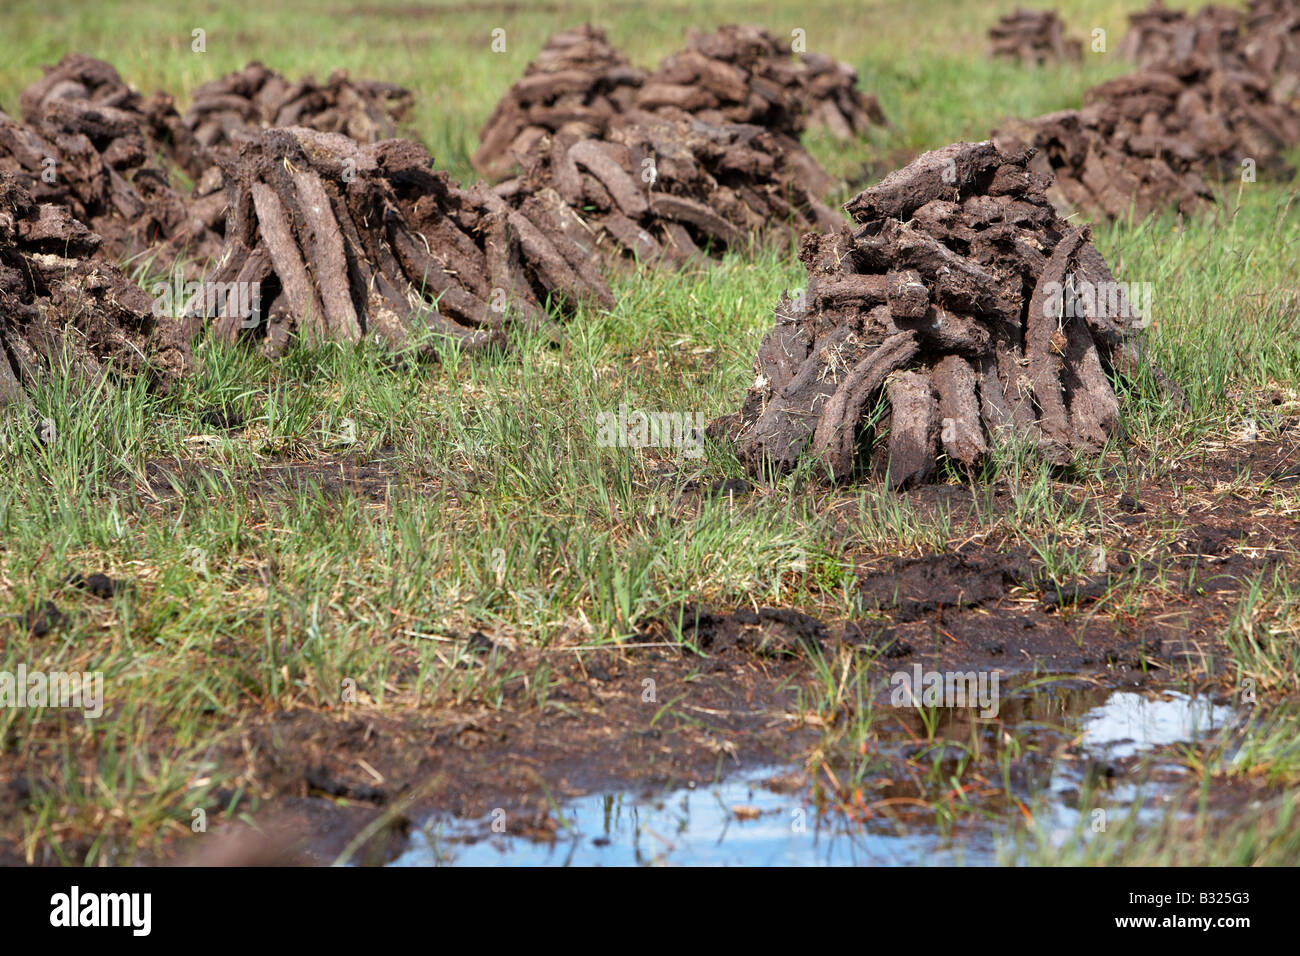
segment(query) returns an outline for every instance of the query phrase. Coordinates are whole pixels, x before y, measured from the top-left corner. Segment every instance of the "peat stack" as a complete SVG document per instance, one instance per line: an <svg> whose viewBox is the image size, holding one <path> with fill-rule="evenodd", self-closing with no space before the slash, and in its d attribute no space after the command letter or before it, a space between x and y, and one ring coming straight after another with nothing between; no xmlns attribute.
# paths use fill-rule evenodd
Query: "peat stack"
<svg viewBox="0 0 1300 956"><path fill-rule="evenodd" d="M731 123L711 124L675 109L650 114L637 111L612 119L604 139L585 139L563 132L541 139L525 159L526 173L497 187L496 194L538 219L547 219L590 251L632 255L643 261L674 265L767 239L787 243L808 230L833 228L843 220L818 198L830 185L828 177L803 149L758 126Z"/></svg>
<svg viewBox="0 0 1300 956"><path fill-rule="evenodd" d="M1028 120L1011 120L993 135L1002 149L1036 146L1035 169L1042 175L1053 174L1057 183L1048 193L1063 214L1076 209L1094 217L1125 218L1131 210L1139 218L1168 207L1196 215L1215 201L1207 180L1239 178L1248 159L1259 174L1287 180L1295 173L1282 158L1281 149L1300 140L1300 114L1271 100L1268 82L1262 74L1213 66L1199 57L1164 63L1101 84L1085 93L1083 109L1063 111Z"/></svg>
<svg viewBox="0 0 1300 956"><path fill-rule="evenodd" d="M809 126L822 126L839 139L865 135L870 126L887 124L876 99L857 90L857 74L851 67L822 54L804 54L796 60L790 43L755 25L726 25L707 35L693 29L687 32L687 49L667 57L649 77L636 96L636 105L645 111L674 106L708 123L719 124L726 122L757 125L793 140Z"/></svg>
<svg viewBox="0 0 1300 956"><path fill-rule="evenodd" d="M1019 10L1004 16L989 30L991 57L1016 60L1025 65L1039 66L1050 63L1079 62L1082 56L1081 40L1065 37L1063 22L1054 11Z"/></svg>
<svg viewBox="0 0 1300 956"><path fill-rule="evenodd" d="M687 49L666 57L651 74L631 66L624 54L607 44L604 32L587 25L551 36L539 56L501 99L480 134L481 144L473 159L474 167L492 182L504 179L534 151L544 136L604 139L615 117L638 111L678 117L685 113L715 127L736 123L760 126L781 139L782 150L797 149L799 136L807 127L822 127L841 140L864 135L871 126L888 125L876 99L857 90L857 74L851 67L822 54L804 54L796 58L790 44L755 26L725 26L710 34L689 30Z"/></svg>
<svg viewBox="0 0 1300 956"><path fill-rule="evenodd" d="M1273 99L1276 103L1289 105L1294 109L1300 109L1300 3L1295 0L1251 0L1244 29L1245 37L1242 53L1248 66L1271 78Z"/></svg>
<svg viewBox="0 0 1300 956"><path fill-rule="evenodd" d="M198 159L198 165L211 166L216 154L234 155L243 144L257 141L263 128L296 126L341 134L366 145L394 137L398 126L412 106L412 94L401 86L377 81L351 80L345 70L334 71L323 85L310 76L294 83L256 60L240 70L199 86L182 120L198 149L211 155Z"/></svg>
<svg viewBox="0 0 1300 956"><path fill-rule="evenodd" d="M1098 451L1119 427L1119 405L1106 373L1130 373L1142 362L1134 310L1089 238L1088 228L1058 219L1024 153L1005 155L990 142L958 143L924 155L844 205L858 225L804 238L800 256L808 272L807 292L780 300L775 326L759 346L753 383L739 413L714 422L709 432L734 439L738 453L754 472L791 470L802 457L818 458L836 480L849 480L859 468L859 449L874 473L895 488L930 480L942 455L961 468L975 469L996 440L1024 440L1055 464ZM881 395L885 410L875 416Z"/></svg>
<svg viewBox="0 0 1300 956"><path fill-rule="evenodd" d="M157 91L146 99L128 85L109 63L83 54L67 54L55 67L47 67L43 78L26 88L20 95L21 116L29 124L81 132L90 137L107 136L114 130L123 130L113 138L126 140L114 147L116 152L129 153L144 150L146 162L159 166L164 157L197 180L205 167L190 160L195 151L193 137L179 115L169 94Z"/></svg>
<svg viewBox="0 0 1300 956"><path fill-rule="evenodd" d="M481 184L466 191L434 168L425 148L405 139L362 145L342 135L295 127L267 130L224 167L231 212L224 247L210 282L227 289L229 283L251 283L261 308L230 310L213 323L216 335L230 341L242 335L261 337L264 353L277 356L296 333L314 340L355 341L368 334L395 348L427 347L427 332L452 338L461 348L476 349L503 344L505 328L513 321L545 322L545 307L566 308L585 298L610 308L613 297L585 252L530 207L515 210Z"/></svg>
<svg viewBox="0 0 1300 956"><path fill-rule="evenodd" d="M1170 10L1156 0L1148 10L1130 15L1130 30L1121 41L1118 53L1144 66L1195 57L1229 70L1252 70L1269 77L1274 101L1294 106L1300 95L1300 3L1295 0L1251 0L1247 11L1210 5L1194 11Z"/></svg>
<svg viewBox="0 0 1300 956"><path fill-rule="evenodd" d="M190 351L180 322L167 316L154 317L153 300L111 263L92 259L102 240L61 206L38 203L13 175L0 171L0 406L23 401L24 388L43 371L66 360L91 382L106 373L147 376L152 386L164 390L190 368Z"/></svg>
<svg viewBox="0 0 1300 956"><path fill-rule="evenodd" d="M168 261L183 253L198 258L210 257L219 249L219 241L171 185L164 159L187 154L188 134L166 95L158 94L146 101L125 84L110 64L79 54L70 54L20 95L24 124L0 113L0 168L13 173L38 203L58 203L102 237L101 252L112 257L129 257L159 248Z"/></svg>
<svg viewBox="0 0 1300 956"><path fill-rule="evenodd" d="M883 127L890 125L876 97L858 90L858 74L852 67L825 54L812 52L800 55L804 102L808 128L825 130L838 140L845 141L866 136L872 126Z"/></svg>
<svg viewBox="0 0 1300 956"><path fill-rule="evenodd" d="M1236 56L1240 44L1241 12L1231 8L1209 5L1192 12L1168 9L1160 0L1154 0L1147 9L1129 15L1130 28L1118 45L1117 54L1142 66L1197 56L1212 63L1218 63Z"/></svg>
<svg viewBox="0 0 1300 956"><path fill-rule="evenodd" d="M631 66L624 55L607 43L604 32L587 24L575 29L551 35L537 58L527 66L524 75L502 97L479 135L481 144L472 161L475 168L492 182L506 178L544 135L562 132L579 136L602 137L612 117L631 108L636 89L644 82L645 72Z"/></svg>

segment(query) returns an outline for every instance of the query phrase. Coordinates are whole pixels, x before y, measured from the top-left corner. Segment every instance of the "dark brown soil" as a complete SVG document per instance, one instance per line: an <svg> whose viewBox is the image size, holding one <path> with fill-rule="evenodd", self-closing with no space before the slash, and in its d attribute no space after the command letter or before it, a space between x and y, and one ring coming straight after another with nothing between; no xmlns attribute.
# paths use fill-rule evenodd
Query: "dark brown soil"
<svg viewBox="0 0 1300 956"><path fill-rule="evenodd" d="M19 616L18 625L20 632L32 638L44 638L57 631L66 621L66 617L54 602L42 599Z"/></svg>
<svg viewBox="0 0 1300 956"><path fill-rule="evenodd" d="M601 787L667 781L704 783L731 768L792 760L815 733L778 718L795 703L789 677L803 672L804 663L798 659L756 658L742 650L723 655L702 671L700 658L673 648L543 653L532 649L472 651L466 638L466 659L496 675L509 675L504 708L468 707L452 713L389 718L361 706L350 713L284 712L253 719L244 738L255 759L253 796L271 800L258 816L286 834L275 850L302 862L328 862L359 828L387 810L396 832L431 809L466 818L482 817L498 807L505 811L508 832L548 839L555 835L554 803ZM212 835L186 836L163 852L167 858L259 862L265 857L230 832L214 828ZM540 711L524 677L546 665L554 685L548 706ZM313 804L317 825L307 834L284 820ZM362 854L362 860L390 855L397 843L382 830L379 845Z"/></svg>
<svg viewBox="0 0 1300 956"><path fill-rule="evenodd" d="M953 553L930 555L920 558L897 559L889 570L870 573L862 578L860 597L864 609L888 612L899 623L915 621L944 608L952 609L975 608L1004 597L1013 586L1032 587L1035 579L1033 564L1023 550L1013 554L1000 555L991 560L959 551Z"/></svg>
<svg viewBox="0 0 1300 956"><path fill-rule="evenodd" d="M755 364L755 380L739 413L713 422L710 432L735 440L738 453L756 473L791 470L804 455L822 460L836 480L849 480L859 471L860 444L873 471L896 488L934 479L940 455L967 471L978 467L992 443L1015 436L1058 464L1099 451L1118 426L1119 406L1106 374L1142 365L1138 316L1121 300L1113 315L1102 296L1074 300L1065 290L1114 285L1110 270L1088 240L1088 230L1058 219L1043 193L1047 183L1028 167L1032 151L1008 155L986 142L956 144L924 155L844 205L860 227L803 239L801 257L810 276L807 294L779 303L776 328L762 341ZM872 415L882 393L889 404L884 418L873 422Z"/></svg>
<svg viewBox="0 0 1300 956"><path fill-rule="evenodd" d="M80 572L73 572L65 577L65 583L100 599L107 600L127 589L127 582L115 579L104 573L98 572L87 575Z"/></svg>
<svg viewBox="0 0 1300 956"><path fill-rule="evenodd" d="M863 577L864 594L880 595L884 622L875 634L876 643L902 645L928 666L1025 667L1031 663L1048 671L1079 673L1098 666L1158 672L1167 677L1223 672L1217 664L1224 625L1249 582L1275 566L1293 562L1300 546L1300 522L1263 516L1258 491L1223 496L1213 491L1245 474L1255 479L1291 467L1300 457L1294 438L1284 445L1259 443L1204 462L1187 479L1193 497L1181 501L1174 483L1143 483L1141 512L1133 514L1120 493L1113 493L1114 529L1105 541L1106 572L1076 581L1052 581L1030 556L990 543L972 551L889 563ZM1186 530L1174 542L1151 549L1172 517L1183 522ZM1141 595L1136 614L1129 612L1128 595Z"/></svg>

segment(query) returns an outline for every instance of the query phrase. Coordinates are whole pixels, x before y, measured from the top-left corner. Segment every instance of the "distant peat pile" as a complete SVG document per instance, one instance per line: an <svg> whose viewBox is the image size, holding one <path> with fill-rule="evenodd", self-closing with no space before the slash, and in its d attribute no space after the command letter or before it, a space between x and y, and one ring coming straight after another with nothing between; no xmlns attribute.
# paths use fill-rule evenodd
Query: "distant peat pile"
<svg viewBox="0 0 1300 956"><path fill-rule="evenodd" d="M296 126L342 134L364 145L393 137L412 104L412 93L397 85L375 81L350 79L345 70L334 71L323 85L310 76L295 82L255 61L240 70L199 86L182 120L198 148L210 154L200 162L210 166L216 154L234 155L242 144L256 142L263 129Z"/></svg>
<svg viewBox="0 0 1300 956"><path fill-rule="evenodd" d="M1081 40L1067 37L1063 23L1055 11L1019 10L1003 16L989 32L991 56L996 59L1009 59L1031 66L1080 61L1082 54Z"/></svg>
<svg viewBox="0 0 1300 956"><path fill-rule="evenodd" d="M1120 43L1117 54L1144 66L1196 56L1214 65L1257 72L1269 77L1273 101L1283 104L1293 103L1300 94L1300 3L1295 0L1251 0L1247 10L1211 5L1192 11L1169 9L1156 0L1148 9L1130 15L1130 28Z"/></svg>
<svg viewBox="0 0 1300 956"><path fill-rule="evenodd" d="M858 76L851 67L819 53L794 54L791 44L758 27L729 25L707 34L688 30L686 48L667 57L650 73L632 66L624 54L609 45L603 32L588 25L550 37L539 55L501 99L480 134L481 145L474 157L474 167L493 182L508 178L545 136L603 139L615 117L656 112L679 119L684 113L716 128L734 124L759 126L780 139L783 152L798 150L798 136L808 128L823 128L841 140L865 135L870 128L887 124L875 98L857 89Z"/></svg>
<svg viewBox="0 0 1300 956"><path fill-rule="evenodd" d="M808 230L832 228L843 220L818 198L830 183L802 149L789 150L779 138L761 127L736 123L710 124L686 114L632 112L613 120L603 139L586 139L563 133L543 138L524 159L525 174L496 188L496 192L514 206L537 209L590 250L615 255L630 255L648 263L677 265L730 250L746 251L761 240L789 242Z"/></svg>
<svg viewBox="0 0 1300 956"><path fill-rule="evenodd" d="M750 25L726 25L709 34L688 30L686 49L667 57L647 79L635 102L642 111L675 106L708 123L750 123L792 138L811 127L823 127L839 139L865 135L871 127L887 125L876 98L858 91L856 70L823 54L807 53L796 56L790 43L759 27Z"/></svg>
<svg viewBox="0 0 1300 956"><path fill-rule="evenodd" d="M524 75L500 100L480 134L480 146L472 160L476 169L491 181L503 180L543 137L563 130L575 136L602 137L612 117L630 109L646 73L631 66L624 55L607 43L603 31L586 25L550 36L537 58L526 67Z"/></svg>
<svg viewBox="0 0 1300 956"><path fill-rule="evenodd" d="M1005 150L1031 145L1037 148L1036 171L1054 176L1056 183L1050 193L1060 212L1077 211L1098 218L1142 217L1170 207L1191 216L1214 204L1213 182L1259 176L1288 180L1295 172L1283 159L1282 150L1300 140L1300 113L1272 99L1267 79L1260 73L1214 65L1201 57L1192 57L1154 65L1096 86L1084 94L1085 107L1006 123L993 136Z"/></svg>
<svg viewBox="0 0 1300 956"><path fill-rule="evenodd" d="M102 238L101 252L116 259L152 254L168 262L183 254L192 260L204 260L216 252L220 242L201 213L191 209L187 197L174 188L166 167L173 162L193 173L198 169L181 158L193 155L193 144L169 97L159 93L146 100L125 84L110 64L78 54L70 54L21 94L22 123L0 112L0 169L12 173L37 202L61 204Z"/></svg>
<svg viewBox="0 0 1300 956"><path fill-rule="evenodd" d="M1147 9L1129 15L1129 29L1118 45L1117 54L1142 66L1196 56L1212 63L1234 56L1239 48L1242 19L1240 11L1228 7L1209 5L1192 12L1168 8L1159 0L1154 0Z"/></svg>
<svg viewBox="0 0 1300 956"><path fill-rule="evenodd" d="M484 128L475 166L494 180L517 168L518 173L496 186L495 193L514 208L548 219L590 253L674 265L768 241L789 242L808 230L832 228L843 220L822 201L834 182L798 141L808 125L822 124L837 135L854 136L886 121L874 99L857 91L853 69L820 55L795 55L790 44L755 26L725 26L711 33L689 32L687 48L666 58L653 72L639 71L590 26L552 36L539 56L501 100Z"/></svg>

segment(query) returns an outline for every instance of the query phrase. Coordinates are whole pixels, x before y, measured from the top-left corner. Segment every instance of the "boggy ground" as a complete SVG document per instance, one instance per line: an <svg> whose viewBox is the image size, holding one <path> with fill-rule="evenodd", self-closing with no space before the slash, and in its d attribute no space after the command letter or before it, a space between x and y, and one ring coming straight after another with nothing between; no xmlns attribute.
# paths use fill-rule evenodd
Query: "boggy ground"
<svg viewBox="0 0 1300 956"><path fill-rule="evenodd" d="M945 738L961 744L975 727L1015 734L1041 717L1042 704L1017 690L1050 674L1056 687L1182 687L1236 703L1243 675L1224 636L1253 584L1293 564L1300 541L1300 454L1294 423L1284 421L1275 438L1208 450L1202 459L1159 476L1135 458L1116 464L1105 492L1063 478L1040 489L1058 515L1093 513L1096 521L1075 555L1048 558L1007 524L1036 492L1006 482L930 486L903 495L900 504L923 516L946 515L951 535L941 548L899 558L853 551L841 584L853 594L854 613L819 616L757 603L732 609L685 603L618 646L531 646L478 631L449 635L411 630L475 688L461 703L403 713L376 704L364 683L338 708L290 707L243 714L236 723L209 711L200 732L218 742L206 754L221 785L208 794L209 832L173 828L146 857L157 862L328 863L338 857L378 863L398 853L411 826L431 816L479 819L504 810L508 833L553 840L558 826L557 802L591 791L706 783L747 767L785 765L794 771L783 787L810 791L824 812L857 813L884 804L912 826L932 826L951 790L930 791L928 775L942 765L988 804L1029 800L1025 777L1042 776L1043 760L1031 749L1011 763L1006 786L996 782L996 750L954 757ZM926 670L999 671L1004 694L1000 715L987 723L962 710L944 711L927 744L924 711L890 707L888 677L917 664ZM379 504L396 494L393 472L379 455L371 464L349 458L291 467L268 467L245 479L260 495L349 494ZM56 760L61 738L54 733L45 745L5 754L0 773L20 808L42 786L40 765ZM741 510L775 491L735 479L708 485L687 482L677 500L682 521L722 495ZM1215 790L1215 812L1235 812L1270 789L1260 781ZM812 488L848 540L859 504L827 488ZM145 469L164 512L186 483L157 461ZM836 673L874 698L865 702L825 691L825 675ZM394 661L391 682L400 686L419 676L413 658ZM93 849L95 836L70 834L59 849L72 856ZM51 599L66 606L87 583L73 581ZM878 765L859 766L868 734ZM234 641L210 648L217 657L241 653ZM869 732L862 726L863 710L878 712ZM816 574L797 562L789 575ZM109 579L101 590L130 589Z"/></svg>
<svg viewBox="0 0 1300 956"><path fill-rule="evenodd" d="M647 626L628 650L512 651L475 632L462 645L466 665L499 674L505 710L458 710L431 721L391 721L359 715L340 721L309 713L277 714L253 730L253 740L272 751L263 783L279 792L271 819L303 813L303 796L338 798L336 825L315 833L311 850L321 857L342 850L367 817L354 814L355 804L374 807L368 819L383 820L390 840L370 846L371 855L396 852L404 825L434 815L481 819L502 808L509 832L549 841L558 829L557 803L585 792L707 783L749 766L787 765L805 771L775 785L814 791L824 812L852 812L873 800L896 805L913 826L934 825L934 795L878 771L861 779L855 798L841 781L852 765L832 727L846 715L815 701L816 661L860 668L884 715L876 746L895 763L943 764L963 779L989 777L994 754L954 756L924 744L919 712L889 708L888 676L918 664L926 671L1000 671L1007 696L995 725L1012 729L1041 716L1033 701L1014 690L1036 676L1060 675L1058 686L1129 688L1190 687L1235 705L1239 696L1222 637L1250 583L1294 560L1300 543L1300 518L1274 510L1300 477L1300 450L1293 437L1224 450L1170 481L1125 482L1132 490L1088 499L1067 486L1057 492L1062 508L1088 504L1115 516L1089 555L1088 575L1059 580L1032 549L1008 540L962 541L947 553L885 560L864 554L854 568L862 614L844 620L820 620L795 610L752 606L729 610L681 609L681 643L674 645L675 622ZM976 489L946 485L913 494L919 508L975 509ZM1213 794L1215 813L1239 812L1266 787L1222 787ZM968 712L946 711L942 735L960 741L978 721ZM1000 791L996 784L983 795L1013 800L1025 794L1025 780ZM1011 489L994 489L993 506L1001 515L1014 505ZM1017 776L1045 772L1032 752L1013 769ZM1132 761L1104 768L1109 777L1139 770ZM538 675L551 686L540 692L524 675Z"/></svg>

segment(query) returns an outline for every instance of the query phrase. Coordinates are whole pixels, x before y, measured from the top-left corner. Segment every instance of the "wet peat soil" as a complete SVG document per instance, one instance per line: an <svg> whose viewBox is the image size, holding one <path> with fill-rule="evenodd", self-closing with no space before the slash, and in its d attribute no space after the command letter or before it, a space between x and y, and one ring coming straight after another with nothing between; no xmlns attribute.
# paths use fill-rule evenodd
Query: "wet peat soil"
<svg viewBox="0 0 1300 956"><path fill-rule="evenodd" d="M1270 497L1300 482L1300 452L1293 440L1224 448L1158 482L1116 481L1126 489L1099 503L1111 518L1106 573L1061 584L1052 582L1030 549L1002 540L958 545L945 554L905 558L857 555L863 612L856 620L821 620L787 608L686 609L679 645L662 625L651 625L627 648L591 650L541 649L501 644L476 631L467 636L462 666L487 669L505 688L501 704L391 714L358 702L343 712L299 710L247 715L213 755L222 772L235 774L244 792L220 791L207 834L169 838L156 861L212 863L328 863L351 845L355 862L384 862L400 852L411 826L431 814L477 819L504 809L508 832L549 840L556 832L555 804L597 790L705 784L740 769L779 765L800 767L824 739L825 723L799 704L815 679L813 652L831 662L859 648L886 703L889 673L905 670L1000 670L1006 685L1050 673L1112 688L1170 685L1224 689L1221 634L1246 583L1300 551L1300 517L1270 506ZM394 479L384 465L328 462L301 469L267 468L254 481L267 494L307 485L349 489L379 502ZM948 507L955 516L974 505L970 486L942 485L907 492L916 508ZM30 769L5 765L0 756L0 780L19 790ZM902 733L917 739L910 711L892 711ZM1010 726L1025 708L1006 700L999 722ZM0 850L0 863L22 863L12 844ZM149 470L160 491L171 488L161 468ZM534 676L548 674L544 706ZM994 504L1010 507L1006 489L995 492ZM1141 598L1119 602L1114 595L1136 591Z"/></svg>

